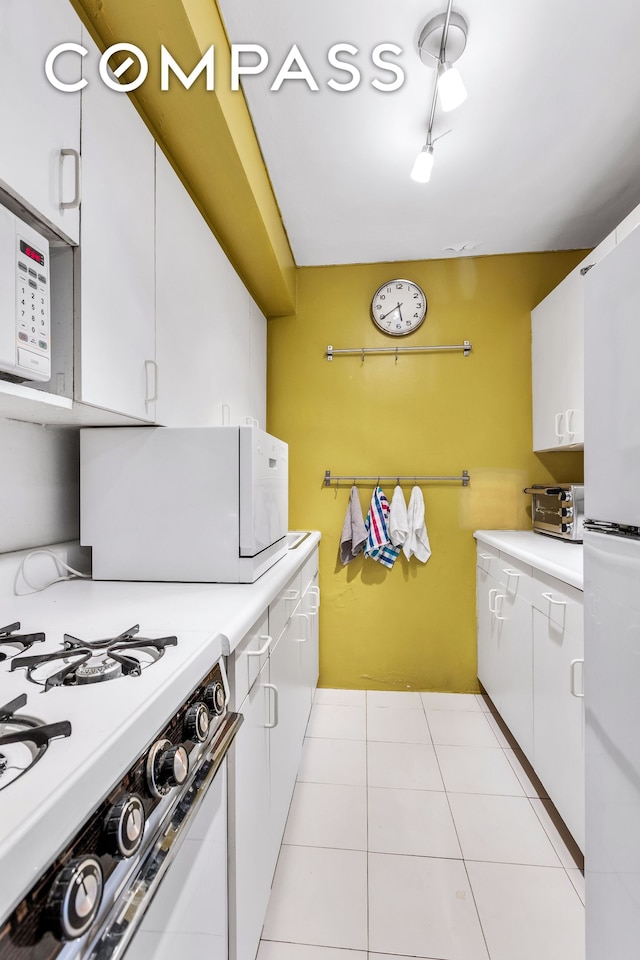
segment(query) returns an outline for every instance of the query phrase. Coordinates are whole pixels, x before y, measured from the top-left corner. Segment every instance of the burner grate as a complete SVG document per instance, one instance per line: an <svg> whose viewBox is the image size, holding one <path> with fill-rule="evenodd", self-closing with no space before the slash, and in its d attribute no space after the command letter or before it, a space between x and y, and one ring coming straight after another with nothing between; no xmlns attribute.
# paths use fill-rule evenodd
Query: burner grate
<svg viewBox="0 0 640 960"><path fill-rule="evenodd" d="M37 762L45 752L51 740L70 736L72 729L68 721L45 724L35 718L27 716L16 716L16 712L27 704L27 696L22 694L0 708L0 790L14 782Z"/></svg>
<svg viewBox="0 0 640 960"><path fill-rule="evenodd" d="M28 680L44 687L45 691L58 686L76 686L113 680L125 676L138 676L163 656L166 647L177 645L177 636L171 636L154 639L137 636L140 626L135 625L116 637L90 641L84 641L67 634L64 635L64 650L40 655L14 657L11 663L11 670L26 668Z"/></svg>
<svg viewBox="0 0 640 960"><path fill-rule="evenodd" d="M0 662L8 660L19 654L23 653L30 648L35 642L41 642L45 640L45 636L44 632L21 634L15 632L21 629L21 624L19 621L0 628Z"/></svg>

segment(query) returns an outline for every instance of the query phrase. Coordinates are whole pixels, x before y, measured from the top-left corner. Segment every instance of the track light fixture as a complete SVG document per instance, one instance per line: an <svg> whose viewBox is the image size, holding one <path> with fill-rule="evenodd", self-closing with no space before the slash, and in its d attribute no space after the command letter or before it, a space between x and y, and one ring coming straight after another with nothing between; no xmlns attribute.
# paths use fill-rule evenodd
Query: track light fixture
<svg viewBox="0 0 640 960"><path fill-rule="evenodd" d="M436 105L439 97L441 109L445 112L453 110L465 100L467 95L460 73L454 65L465 50L468 30L466 20L459 14L452 12L452 0L448 0L446 12L430 19L422 29L418 42L418 51L423 62L437 70L425 144L416 158L411 174L412 179L424 183L430 179L434 158L433 144L435 140L432 136Z"/></svg>

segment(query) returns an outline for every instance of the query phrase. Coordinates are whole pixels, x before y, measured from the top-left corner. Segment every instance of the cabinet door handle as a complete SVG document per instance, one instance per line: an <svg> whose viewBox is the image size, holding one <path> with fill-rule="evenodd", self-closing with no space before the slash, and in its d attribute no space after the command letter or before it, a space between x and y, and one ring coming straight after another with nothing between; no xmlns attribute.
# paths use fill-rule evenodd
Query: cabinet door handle
<svg viewBox="0 0 640 960"><path fill-rule="evenodd" d="M295 601L299 599L300 595L300 591L297 589L289 589L285 594L285 600L290 601Z"/></svg>
<svg viewBox="0 0 640 960"><path fill-rule="evenodd" d="M572 428L572 424L573 418L575 414L575 409L568 409L565 414L566 431L568 435L572 436L576 433Z"/></svg>
<svg viewBox="0 0 640 960"><path fill-rule="evenodd" d="M315 597L316 601L314 608L310 612L312 616L316 616L318 614L320 603L320 588L317 586L312 586L308 588L308 592L310 595Z"/></svg>
<svg viewBox="0 0 640 960"><path fill-rule="evenodd" d="M62 171L64 164L64 158L70 155L74 160L74 198L70 201L65 201L61 200L59 205L61 210L70 209L74 209L80 206L81 200L81 158L79 153L75 149L67 148L60 151L61 162L60 167L60 176L62 181ZM62 193L62 183L61 184L61 195Z"/></svg>
<svg viewBox="0 0 640 960"><path fill-rule="evenodd" d="M497 620L502 621L508 619L504 616L503 616L498 613L498 601L501 601L500 606L500 610L502 613L502 602L505 598L505 595L501 594L497 594L495 601L495 606L494 613Z"/></svg>
<svg viewBox="0 0 640 960"><path fill-rule="evenodd" d="M250 650L246 652L247 657L256 656L261 656L265 654L269 649L272 643L272 637L267 635L262 635L257 639L265 641L264 645L260 649L256 650Z"/></svg>
<svg viewBox="0 0 640 960"><path fill-rule="evenodd" d="M145 403L155 402L158 398L158 366L155 360L145 360L146 390ZM152 368L154 372L153 381L153 391L152 395L149 395L149 372Z"/></svg>
<svg viewBox="0 0 640 960"><path fill-rule="evenodd" d="M493 588L489 590L488 597L488 604L490 613L495 614L496 610L495 609L495 599L498 592L498 588ZM493 595L494 605L492 605L492 593Z"/></svg>
<svg viewBox="0 0 640 960"><path fill-rule="evenodd" d="M264 683L263 686L266 689L273 690L274 694L273 705L274 707L273 712L274 718L272 722L265 723L265 728L271 729L276 727L278 724L278 707L279 693L276 685L269 683Z"/></svg>
<svg viewBox="0 0 640 960"><path fill-rule="evenodd" d="M517 571L513 570L509 568L503 568L503 572L508 576L506 577L513 577L518 578L522 575Z"/></svg>
<svg viewBox="0 0 640 960"><path fill-rule="evenodd" d="M560 419L564 417L564 412L556 413L555 420L555 434L558 439L563 439L565 433L560 432L559 425Z"/></svg>
<svg viewBox="0 0 640 960"><path fill-rule="evenodd" d="M493 559L492 555L491 555L484 553L478 553L479 557L485 560L489 560Z"/></svg>
<svg viewBox="0 0 640 960"><path fill-rule="evenodd" d="M561 606L566 607L566 601L557 600L553 598L552 594L549 592L543 592L542 597L548 600L549 603Z"/></svg>
<svg viewBox="0 0 640 960"><path fill-rule="evenodd" d="M570 691L573 696L580 699L584 698L584 690L580 693L576 691L576 681L575 677L576 673L575 669L577 664L584 664L584 659L578 658L570 661Z"/></svg>
<svg viewBox="0 0 640 960"><path fill-rule="evenodd" d="M302 618L305 622L305 636L302 638L292 638L296 641L294 642L303 643L307 642L309 638L308 633L309 615L302 613L298 613L293 616L297 618Z"/></svg>

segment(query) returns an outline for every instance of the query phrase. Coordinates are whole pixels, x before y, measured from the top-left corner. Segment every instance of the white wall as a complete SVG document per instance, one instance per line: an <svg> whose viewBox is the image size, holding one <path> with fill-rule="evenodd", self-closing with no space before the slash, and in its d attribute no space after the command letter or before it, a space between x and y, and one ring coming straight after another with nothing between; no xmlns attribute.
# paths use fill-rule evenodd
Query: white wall
<svg viewBox="0 0 640 960"><path fill-rule="evenodd" d="M77 539L79 535L79 433L77 429L64 428L0 419L0 553Z"/></svg>

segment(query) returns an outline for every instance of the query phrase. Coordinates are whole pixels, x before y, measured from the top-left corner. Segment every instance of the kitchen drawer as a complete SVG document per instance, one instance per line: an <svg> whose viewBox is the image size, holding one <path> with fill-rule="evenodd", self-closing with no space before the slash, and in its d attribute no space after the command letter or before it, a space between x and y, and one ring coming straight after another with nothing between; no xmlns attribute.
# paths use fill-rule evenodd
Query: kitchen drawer
<svg viewBox="0 0 640 960"><path fill-rule="evenodd" d="M266 610L262 617L254 625L235 650L233 668L230 679L233 690L233 696L234 710L243 701L266 662L270 648L268 626L268 614ZM259 650L265 651L258 656Z"/></svg>
<svg viewBox="0 0 640 960"><path fill-rule="evenodd" d="M487 545L478 541L477 546L477 567L484 573L494 577L497 579L498 575L500 560L500 553L498 549Z"/></svg>
<svg viewBox="0 0 640 960"><path fill-rule="evenodd" d="M532 603L532 568L533 567L501 551L498 564L496 576L507 595L511 598L519 597L528 603Z"/></svg>
<svg viewBox="0 0 640 960"><path fill-rule="evenodd" d="M300 581L302 594L304 594L313 581L314 577L318 572L318 552L316 548L308 559L306 560L301 569Z"/></svg>
<svg viewBox="0 0 640 960"><path fill-rule="evenodd" d="M533 591L532 600L533 606L547 617L559 630L566 631L575 636L582 636L584 620L583 607L583 593L576 588L544 573L536 571L533 580Z"/></svg>
<svg viewBox="0 0 640 960"><path fill-rule="evenodd" d="M287 583L269 607L269 632L275 644L281 635L288 621L301 599L301 571L299 570Z"/></svg>

